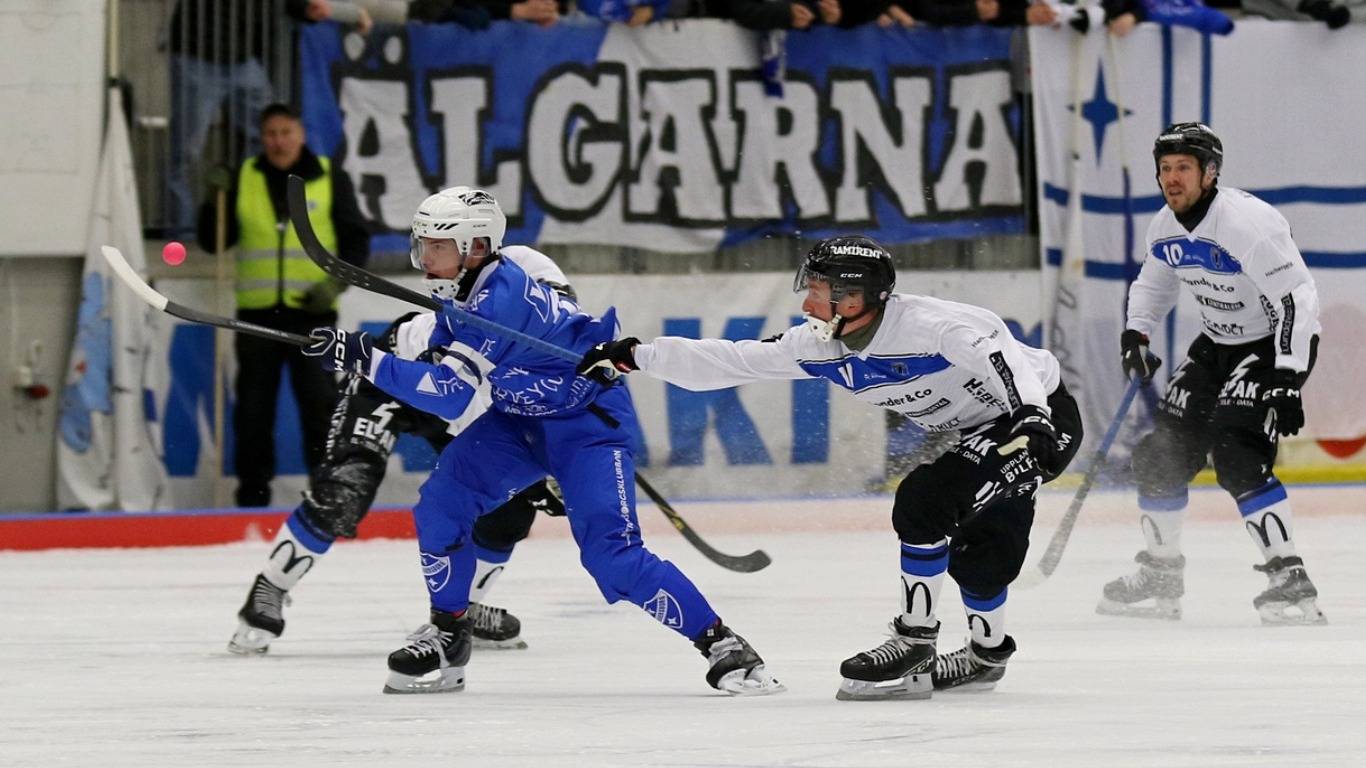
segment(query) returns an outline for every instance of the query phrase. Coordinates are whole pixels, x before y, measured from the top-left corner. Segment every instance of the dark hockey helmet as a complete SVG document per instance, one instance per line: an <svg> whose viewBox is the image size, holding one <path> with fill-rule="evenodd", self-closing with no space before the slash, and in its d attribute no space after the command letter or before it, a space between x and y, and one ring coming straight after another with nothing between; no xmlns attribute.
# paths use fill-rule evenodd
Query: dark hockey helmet
<svg viewBox="0 0 1366 768"><path fill-rule="evenodd" d="M820 241L807 254L794 279L793 291L799 293L805 292L810 277L830 284L832 301L838 301L853 291L862 291L867 306L874 307L884 304L895 286L896 275L891 255L881 244L866 236L855 235L834 237Z"/></svg>
<svg viewBox="0 0 1366 768"><path fill-rule="evenodd" d="M1201 123L1192 122L1170 124L1155 140L1153 151L1155 166L1159 163L1162 156L1173 154L1186 154L1196 157L1202 168L1217 176L1222 166L1223 152L1221 141L1209 127Z"/></svg>

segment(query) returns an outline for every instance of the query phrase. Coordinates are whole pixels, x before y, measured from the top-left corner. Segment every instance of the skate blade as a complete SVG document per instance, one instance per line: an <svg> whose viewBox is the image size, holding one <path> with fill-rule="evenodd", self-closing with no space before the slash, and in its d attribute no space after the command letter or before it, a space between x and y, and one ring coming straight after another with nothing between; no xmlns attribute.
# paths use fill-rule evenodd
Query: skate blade
<svg viewBox="0 0 1366 768"><path fill-rule="evenodd" d="M383 690L384 694L430 694L459 692L465 689L465 676L463 667L450 667L422 676L411 676L391 670Z"/></svg>
<svg viewBox="0 0 1366 768"><path fill-rule="evenodd" d="M776 694L787 690L784 685L767 673L764 667L760 665L749 671L741 670L735 670L722 677L718 682L718 689L732 696L759 696Z"/></svg>
<svg viewBox="0 0 1366 768"><path fill-rule="evenodd" d="M501 640L496 640L474 636L472 639L472 647L477 650L524 650L528 648L527 643L519 637L512 638Z"/></svg>
<svg viewBox="0 0 1366 768"><path fill-rule="evenodd" d="M864 681L844 678L836 695L836 700L847 701L909 700L930 699L934 691L930 674L927 672L908 675L903 678L885 681Z"/></svg>
<svg viewBox="0 0 1366 768"><path fill-rule="evenodd" d="M991 681L976 681L950 686L943 686L935 685L934 691L942 693L983 693L991 691L995 689L998 681L993 680Z"/></svg>
<svg viewBox="0 0 1366 768"><path fill-rule="evenodd" d="M1098 614L1105 615L1166 620L1180 620L1182 616L1182 610L1179 601L1172 599L1158 599L1153 604L1145 605L1122 603L1102 598L1095 609Z"/></svg>
<svg viewBox="0 0 1366 768"><path fill-rule="evenodd" d="M1269 626L1324 625L1328 623L1326 617L1312 598L1293 604L1299 613L1288 613L1291 603L1274 603L1261 606L1258 610L1262 623Z"/></svg>
<svg viewBox="0 0 1366 768"><path fill-rule="evenodd" d="M240 622L239 627L228 643L228 649L231 653L247 656L264 654L268 652L270 643L279 637L276 634L250 626L244 622Z"/></svg>

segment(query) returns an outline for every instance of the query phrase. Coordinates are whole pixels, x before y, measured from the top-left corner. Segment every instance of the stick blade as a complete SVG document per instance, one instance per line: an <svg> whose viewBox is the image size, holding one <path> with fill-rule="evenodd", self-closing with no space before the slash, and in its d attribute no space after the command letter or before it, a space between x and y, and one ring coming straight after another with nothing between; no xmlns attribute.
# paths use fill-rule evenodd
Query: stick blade
<svg viewBox="0 0 1366 768"><path fill-rule="evenodd" d="M167 298L156 291L139 275L134 271L118 248L107 245L102 245L101 250L103 257L118 278L144 301L158 310L164 310L168 302Z"/></svg>

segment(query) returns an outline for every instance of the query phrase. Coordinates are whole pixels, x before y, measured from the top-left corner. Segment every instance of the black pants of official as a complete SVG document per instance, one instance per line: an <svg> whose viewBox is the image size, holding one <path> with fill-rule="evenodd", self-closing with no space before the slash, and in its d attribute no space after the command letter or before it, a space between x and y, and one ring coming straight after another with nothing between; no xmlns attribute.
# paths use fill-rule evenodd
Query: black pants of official
<svg viewBox="0 0 1366 768"><path fill-rule="evenodd" d="M997 449L1010 442L1013 419L1007 415L965 432L957 444L936 460L913 470L898 486L893 509L893 525L902 543L923 545L950 537L948 573L961 588L983 597L996 596L1017 577L1026 557L1034 515L1036 492L1041 485L1057 477L1070 463L1083 440L1082 424L1077 403L1061 382L1047 400L1062 449L1055 465L1041 468L1024 449L1003 456Z"/></svg>
<svg viewBox="0 0 1366 768"><path fill-rule="evenodd" d="M237 358L236 399L233 421L236 439L235 460L238 478L237 505L246 507L267 506L271 499L269 482L275 477L276 456L274 437L277 397L283 370L288 367L291 385L298 407L306 464L311 476L324 457L331 415L338 397L337 384L333 374L322 369L315 360L305 358L297 347L238 333L234 345ZM262 310L239 310L237 316L241 320L305 336L316 327L336 324L336 313L313 314L282 307Z"/></svg>

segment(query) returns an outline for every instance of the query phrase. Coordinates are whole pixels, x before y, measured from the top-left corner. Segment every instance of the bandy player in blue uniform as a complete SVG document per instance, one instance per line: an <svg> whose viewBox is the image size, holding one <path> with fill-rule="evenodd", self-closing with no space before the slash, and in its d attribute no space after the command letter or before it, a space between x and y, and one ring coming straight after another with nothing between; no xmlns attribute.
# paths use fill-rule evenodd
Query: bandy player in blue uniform
<svg viewBox="0 0 1366 768"><path fill-rule="evenodd" d="M748 643L725 626L695 585L677 567L645 549L635 511L632 447L636 416L627 389L575 374L574 364L442 317L427 344L442 351L439 363L405 360L374 347L368 335L319 327L305 353L319 358L324 367L359 373L385 392L416 408L467 426L444 448L414 510L423 570L431 601L431 620L390 656L386 693L424 693L462 690L471 647L468 596L476 562L470 539L474 522L549 473L559 482L570 526L584 564L608 602L628 600L692 642L710 663L706 681L715 688L736 695L768 694L783 690ZM507 222L494 197L483 191L457 186L427 198L414 214L411 257L434 297L499 324L581 354L615 336L615 311L594 318L499 254Z"/></svg>

